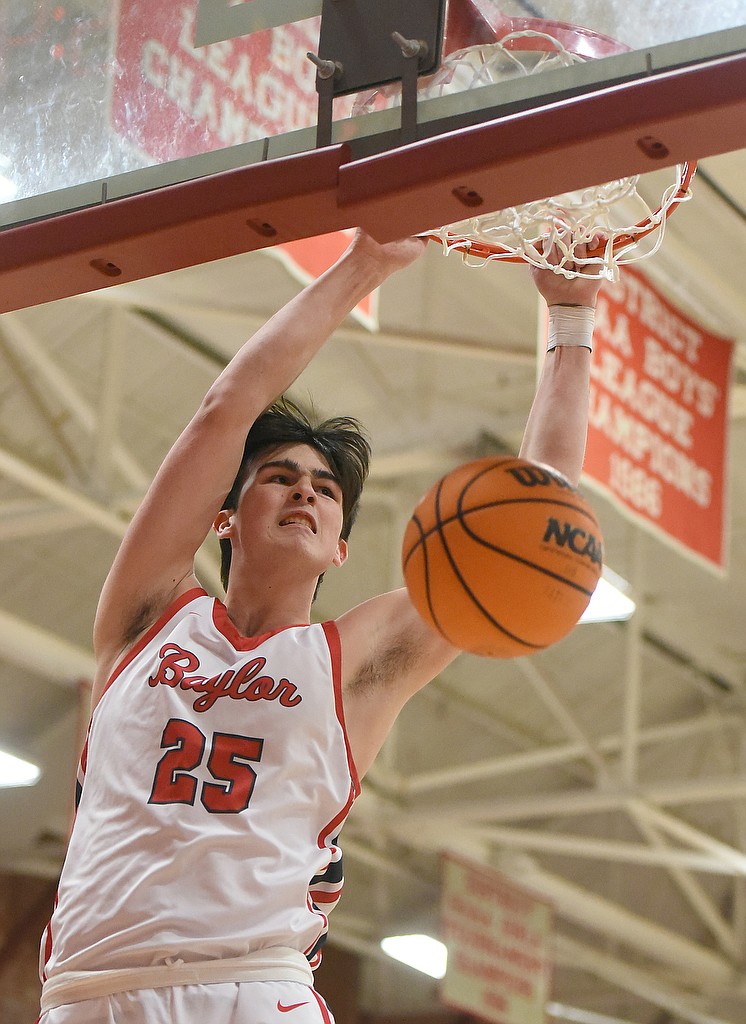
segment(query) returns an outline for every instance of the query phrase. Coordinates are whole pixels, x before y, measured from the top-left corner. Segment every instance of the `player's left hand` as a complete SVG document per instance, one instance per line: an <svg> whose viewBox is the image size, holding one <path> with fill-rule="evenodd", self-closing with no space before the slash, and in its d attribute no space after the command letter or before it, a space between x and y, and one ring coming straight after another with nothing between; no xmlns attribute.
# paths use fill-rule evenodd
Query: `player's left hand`
<svg viewBox="0 0 746 1024"><path fill-rule="evenodd" d="M364 231L358 228L352 242L351 249L355 254L371 260L378 264L382 272L387 275L407 266L420 257L427 247L427 240L418 236L408 237L385 243L379 243Z"/></svg>
<svg viewBox="0 0 746 1024"><path fill-rule="evenodd" d="M574 278L568 278L551 270L537 268L532 266L530 269L535 285L544 298L548 305L558 304L587 306L594 307L601 284L601 278L582 276ZM603 240L600 236L594 236L589 243L579 245L576 250L577 255L581 260L591 251L599 246ZM549 262L556 265L560 259L560 251L556 244L544 253ZM568 269L575 270L575 264L569 264ZM582 275L582 268L578 267Z"/></svg>

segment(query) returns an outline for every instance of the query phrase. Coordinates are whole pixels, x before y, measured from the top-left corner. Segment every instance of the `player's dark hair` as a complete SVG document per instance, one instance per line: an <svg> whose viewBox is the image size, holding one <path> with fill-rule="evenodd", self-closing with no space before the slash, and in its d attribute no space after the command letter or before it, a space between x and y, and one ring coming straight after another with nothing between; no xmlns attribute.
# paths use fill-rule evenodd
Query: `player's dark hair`
<svg viewBox="0 0 746 1024"><path fill-rule="evenodd" d="M360 423L352 417L335 417L320 421L310 416L291 400L284 397L267 409L254 423L248 433L240 466L233 484L223 503L223 509L235 509L250 464L258 453L289 444L305 444L318 451L338 478L342 493L343 520L341 534L342 540L348 538L357 515L363 486L368 474L371 454L371 448ZM221 539L221 581L227 590L231 559L231 544L229 539Z"/></svg>

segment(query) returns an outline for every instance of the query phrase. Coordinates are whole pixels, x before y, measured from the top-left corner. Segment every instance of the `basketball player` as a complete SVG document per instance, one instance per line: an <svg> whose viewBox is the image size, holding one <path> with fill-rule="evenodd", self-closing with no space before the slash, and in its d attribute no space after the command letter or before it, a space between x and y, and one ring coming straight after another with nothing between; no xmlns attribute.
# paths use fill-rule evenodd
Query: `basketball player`
<svg viewBox="0 0 746 1024"><path fill-rule="evenodd" d="M314 430L290 406L267 408L282 395L356 303L395 271L415 261L427 244L416 237L381 246L360 232L336 265L307 287L245 344L213 384L199 409L164 461L125 536L102 591L93 632L97 662L90 732L81 762L79 805L52 919L42 942L42 1024L280 1024L331 1024L333 1016L313 987L312 971L343 881L337 838L364 776L403 704L459 653L419 620L404 589L379 596L324 624L310 624L313 594L324 571L343 564L369 453L354 421L338 418ZM545 270L534 277L550 308L550 348L526 430L522 455L549 464L577 482L584 454L592 317L599 282L564 278ZM209 598L194 575L193 558L212 524L225 550L226 601Z"/></svg>

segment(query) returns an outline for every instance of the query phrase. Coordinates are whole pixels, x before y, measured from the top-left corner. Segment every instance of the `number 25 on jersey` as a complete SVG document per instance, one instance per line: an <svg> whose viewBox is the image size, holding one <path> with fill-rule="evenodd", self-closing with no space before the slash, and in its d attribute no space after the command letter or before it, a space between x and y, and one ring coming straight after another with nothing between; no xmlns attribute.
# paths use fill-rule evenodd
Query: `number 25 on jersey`
<svg viewBox="0 0 746 1024"><path fill-rule="evenodd" d="M201 802L209 813L239 813L248 807L256 780L256 772L249 762L260 762L263 749L264 739L217 732L212 735L206 763L207 769L215 781L202 783L200 797ZM179 719L171 719L165 727L160 746L167 749L156 768L151 794L148 802L154 804L194 804L200 782L191 773L203 763L208 738L192 723Z"/></svg>

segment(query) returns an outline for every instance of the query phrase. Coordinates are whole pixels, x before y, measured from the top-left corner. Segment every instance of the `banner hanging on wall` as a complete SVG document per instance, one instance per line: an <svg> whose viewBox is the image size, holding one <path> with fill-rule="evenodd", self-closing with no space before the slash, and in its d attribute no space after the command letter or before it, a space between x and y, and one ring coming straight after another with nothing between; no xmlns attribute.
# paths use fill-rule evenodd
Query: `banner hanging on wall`
<svg viewBox="0 0 746 1024"><path fill-rule="evenodd" d="M727 563L726 498L728 435L728 409L733 342L703 329L665 298L643 274L626 268L619 282L604 286L598 299L591 376L589 429L584 474L627 514L682 551L714 570L724 572Z"/></svg>
<svg viewBox="0 0 746 1024"><path fill-rule="evenodd" d="M194 46L197 0L145 5L142 0L121 0L115 53L116 67L110 105L111 128L125 144L159 164L315 126L318 102L315 84L316 70L305 54L318 48L319 18L303 20L199 47ZM352 232L341 232L289 243L269 251L280 259L297 280L305 284L327 269L348 245ZM351 314L368 329L377 330L376 295L362 301Z"/></svg>
<svg viewBox="0 0 746 1024"><path fill-rule="evenodd" d="M315 125L318 99L315 89L315 69L305 55L318 44L319 19L261 31L201 47L194 47L196 0L145 5L141 0L121 0L115 53L116 67L111 100L112 127L122 138L159 162L182 158L284 133Z"/></svg>
<svg viewBox="0 0 746 1024"><path fill-rule="evenodd" d="M447 970L441 985L440 995L444 1003L493 1024L545 1024L551 979L551 950L554 915L552 906L493 870L446 854L442 860L441 937L448 950Z"/></svg>

